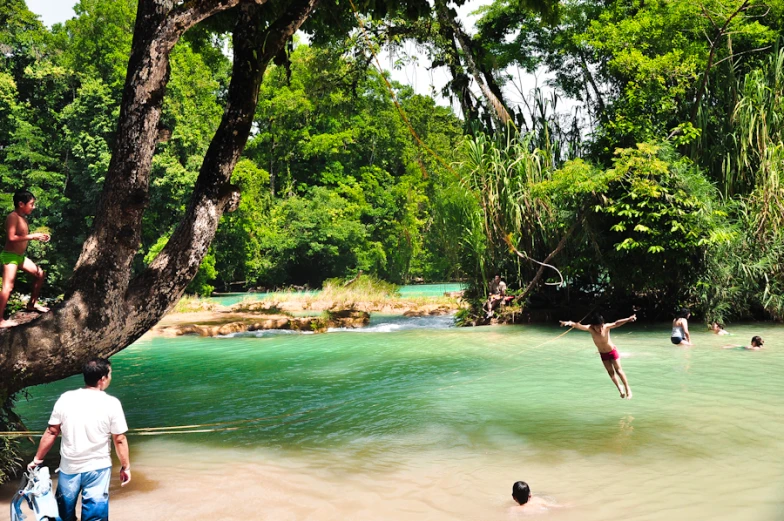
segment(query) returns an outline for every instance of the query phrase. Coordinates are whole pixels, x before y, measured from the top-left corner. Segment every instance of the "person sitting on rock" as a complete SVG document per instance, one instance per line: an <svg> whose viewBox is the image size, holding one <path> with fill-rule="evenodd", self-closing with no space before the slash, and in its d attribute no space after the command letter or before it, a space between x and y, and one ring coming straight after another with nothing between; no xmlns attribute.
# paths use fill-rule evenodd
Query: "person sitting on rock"
<svg viewBox="0 0 784 521"><path fill-rule="evenodd" d="M501 279L500 275L496 274L493 280L489 284L488 290L489 296L483 308L487 311L486 318L488 319L492 318L495 308L500 304L505 303L506 291L507 287L505 282Z"/></svg>

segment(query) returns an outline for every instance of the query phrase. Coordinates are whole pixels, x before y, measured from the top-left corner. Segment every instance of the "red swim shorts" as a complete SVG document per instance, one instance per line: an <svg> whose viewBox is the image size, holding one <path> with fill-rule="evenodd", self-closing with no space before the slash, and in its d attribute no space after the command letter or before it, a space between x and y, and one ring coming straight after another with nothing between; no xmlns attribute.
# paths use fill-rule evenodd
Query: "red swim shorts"
<svg viewBox="0 0 784 521"><path fill-rule="evenodd" d="M610 352L604 353L600 353L601 360L605 361L609 361L618 360L620 356L619 355L618 351L614 347Z"/></svg>

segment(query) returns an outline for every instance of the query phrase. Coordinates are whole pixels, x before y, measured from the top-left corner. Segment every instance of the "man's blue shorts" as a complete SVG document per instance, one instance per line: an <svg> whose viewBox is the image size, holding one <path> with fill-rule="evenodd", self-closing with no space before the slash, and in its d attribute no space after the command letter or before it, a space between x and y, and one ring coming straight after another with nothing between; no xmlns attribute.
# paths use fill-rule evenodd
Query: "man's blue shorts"
<svg viewBox="0 0 784 521"><path fill-rule="evenodd" d="M109 513L109 485L111 474L111 467L107 468L70 475L59 472L58 483L56 494L56 498L60 515L62 521L76 521L76 504L81 492L82 508L81 521L108 521Z"/></svg>

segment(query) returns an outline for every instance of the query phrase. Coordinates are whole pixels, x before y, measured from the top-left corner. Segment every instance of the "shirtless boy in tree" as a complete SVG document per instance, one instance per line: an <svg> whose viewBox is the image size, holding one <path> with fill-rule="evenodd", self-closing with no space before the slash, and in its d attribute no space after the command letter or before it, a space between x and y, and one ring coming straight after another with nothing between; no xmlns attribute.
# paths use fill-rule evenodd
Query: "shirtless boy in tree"
<svg viewBox="0 0 784 521"><path fill-rule="evenodd" d="M602 316L598 314L594 314L589 321L591 323L588 326L571 321L560 321L560 326L572 327L584 331L590 332L593 340L600 354L601 359L611 379L620 393L621 398L632 399L632 393L625 374L621 366L617 349L610 338L610 330L621 326L627 323L636 321L636 315L611 323L605 324Z"/></svg>
<svg viewBox="0 0 784 521"><path fill-rule="evenodd" d="M35 197L28 191L22 190L15 193L13 197L14 211L9 214L5 222L6 242L3 250L0 254L0 261L3 265L2 278L2 289L0 293L0 328L6 328L18 325L16 321L4 319L4 312L15 282L18 269L22 269L34 278L34 284L32 293L26 309L40 313L49 312L48 308L41 306L37 302L44 279L44 272L34 263L30 259L25 257L25 251L30 240L48 242L50 238L49 234L41 233L29 234L29 228L26 218L35 208Z"/></svg>

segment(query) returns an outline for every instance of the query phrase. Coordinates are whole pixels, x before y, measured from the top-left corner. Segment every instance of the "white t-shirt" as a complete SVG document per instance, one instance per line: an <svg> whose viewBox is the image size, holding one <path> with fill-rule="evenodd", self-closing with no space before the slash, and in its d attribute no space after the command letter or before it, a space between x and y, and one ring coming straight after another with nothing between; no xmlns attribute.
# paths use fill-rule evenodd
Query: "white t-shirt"
<svg viewBox="0 0 784 521"><path fill-rule="evenodd" d="M110 445L113 434L124 434L128 429L120 401L116 398L96 389L82 389L65 392L56 402L49 420L49 425L60 425L62 438L60 451L61 455L60 470L66 474L74 474L111 467Z"/></svg>

